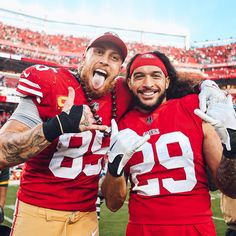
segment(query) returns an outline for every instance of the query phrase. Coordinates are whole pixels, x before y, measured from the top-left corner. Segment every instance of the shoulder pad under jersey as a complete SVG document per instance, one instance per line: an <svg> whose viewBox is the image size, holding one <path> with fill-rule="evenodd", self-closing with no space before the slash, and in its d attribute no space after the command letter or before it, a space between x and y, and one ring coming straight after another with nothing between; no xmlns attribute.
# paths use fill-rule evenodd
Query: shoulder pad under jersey
<svg viewBox="0 0 236 236"><path fill-rule="evenodd" d="M190 94L188 95L187 95L181 98L182 103L185 108L192 111L197 108L199 108L199 102L198 95L196 94Z"/></svg>

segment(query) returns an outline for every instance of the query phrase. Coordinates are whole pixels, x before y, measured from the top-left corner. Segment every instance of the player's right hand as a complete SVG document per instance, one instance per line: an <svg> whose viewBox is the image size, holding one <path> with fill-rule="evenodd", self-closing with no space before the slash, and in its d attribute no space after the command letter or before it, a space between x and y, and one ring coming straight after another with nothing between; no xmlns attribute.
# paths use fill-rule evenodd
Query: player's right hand
<svg viewBox="0 0 236 236"><path fill-rule="evenodd" d="M104 131L109 128L108 127L104 125L100 125L94 124L95 122L93 115L90 109L87 105L74 105L75 92L73 88L69 86L68 91L68 97L66 101L65 102L62 112L54 117L43 123L43 131L46 139L50 142L51 142L56 138L62 134L65 133L76 133L89 130L99 130Z"/></svg>
<svg viewBox="0 0 236 236"><path fill-rule="evenodd" d="M123 173L123 169L124 167L135 152L139 150L139 149L150 137L149 135L141 136L140 136L134 131L130 129L126 129L119 131L115 120L113 118L112 122L112 126L111 129L112 129L110 145L108 155L108 170L110 174L114 177L118 177L122 175Z"/></svg>
<svg viewBox="0 0 236 236"><path fill-rule="evenodd" d="M216 83L214 81L210 80L204 80L199 86L200 93L199 94L199 105L200 109L202 112L206 112L207 111L207 107L216 103L225 103L226 101L226 92L220 89Z"/></svg>
<svg viewBox="0 0 236 236"><path fill-rule="evenodd" d="M232 99L231 95L228 95L226 100L223 104L222 102L212 104L207 108L207 112L205 113L199 109L195 109L193 112L203 120L211 124L215 129L221 139L222 143L225 144L227 150L229 151L231 150L232 142L231 138L228 131L230 130L235 131L236 129L236 116L235 111L233 107Z"/></svg>

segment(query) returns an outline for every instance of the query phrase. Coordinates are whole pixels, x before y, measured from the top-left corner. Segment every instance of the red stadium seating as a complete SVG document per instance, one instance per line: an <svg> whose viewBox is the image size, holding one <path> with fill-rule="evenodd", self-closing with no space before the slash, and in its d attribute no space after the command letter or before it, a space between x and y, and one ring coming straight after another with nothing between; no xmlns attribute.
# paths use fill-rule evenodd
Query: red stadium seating
<svg viewBox="0 0 236 236"><path fill-rule="evenodd" d="M7 25L0 22L0 28L1 32L0 39L0 52L5 52L16 55L20 55L22 59L44 64L49 62L54 63L60 66L76 68L80 61L80 58L90 39L63 35L62 34L56 35L48 35L50 34L36 32L28 29L23 29ZM235 78L236 58L236 43L218 46L212 46L201 48L193 48L189 50L173 47L166 47L154 45L150 46L139 42L130 42L128 45L129 53L128 58L131 57L138 52L142 52L152 50L158 50L163 52L168 55L172 62L187 68L192 67L198 68L201 67L204 73L208 74L211 79Z"/></svg>

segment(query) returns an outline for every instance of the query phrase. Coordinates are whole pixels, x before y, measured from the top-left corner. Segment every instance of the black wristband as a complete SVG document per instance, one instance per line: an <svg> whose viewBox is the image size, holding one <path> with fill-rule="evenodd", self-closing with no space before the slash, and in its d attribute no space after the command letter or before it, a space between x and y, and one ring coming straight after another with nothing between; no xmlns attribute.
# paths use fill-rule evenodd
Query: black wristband
<svg viewBox="0 0 236 236"><path fill-rule="evenodd" d="M118 177L122 176L123 172L123 168L120 174L118 175L117 173L118 167L120 163L123 156L122 154L117 156L116 156L113 162L111 164L109 161L108 166L108 170L110 174L114 177Z"/></svg>
<svg viewBox="0 0 236 236"><path fill-rule="evenodd" d="M64 133L74 133L81 132L79 128L80 122L82 116L83 110L83 105L76 106L74 104L70 110L69 114L63 112L60 114L58 116L60 120L63 130Z"/></svg>
<svg viewBox="0 0 236 236"><path fill-rule="evenodd" d="M47 121L43 123L43 132L45 136L46 139L50 142L51 142L62 134L65 133L76 133L80 132L79 126L83 111L83 107L82 105L78 106L73 105L69 113L63 112L56 116L57 117L52 118Z"/></svg>
<svg viewBox="0 0 236 236"><path fill-rule="evenodd" d="M47 140L50 142L51 142L62 134L59 123L58 119L55 117L48 120L48 121L43 123L43 132L46 139Z"/></svg>
<svg viewBox="0 0 236 236"><path fill-rule="evenodd" d="M236 159L236 130L229 129L227 128L228 133L230 138L230 143L231 149L229 152L226 148L225 144L223 144L223 155L227 158L232 159Z"/></svg>

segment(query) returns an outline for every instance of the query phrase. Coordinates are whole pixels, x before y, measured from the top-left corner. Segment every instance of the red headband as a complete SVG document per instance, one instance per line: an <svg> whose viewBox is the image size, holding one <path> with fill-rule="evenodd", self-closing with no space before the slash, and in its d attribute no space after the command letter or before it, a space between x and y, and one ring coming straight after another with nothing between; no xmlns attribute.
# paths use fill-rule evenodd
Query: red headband
<svg viewBox="0 0 236 236"><path fill-rule="evenodd" d="M156 56L155 54L149 53L145 53L137 56L133 62L130 68L130 76L131 76L134 70L139 67L147 65L151 65L159 67L163 72L166 75L164 76L168 76L167 70L164 64L161 60L161 59Z"/></svg>

